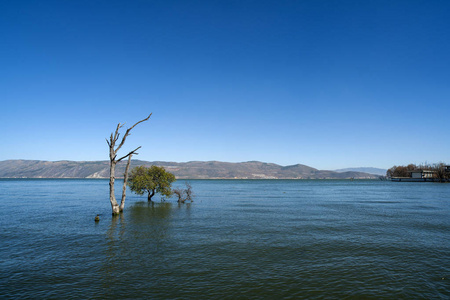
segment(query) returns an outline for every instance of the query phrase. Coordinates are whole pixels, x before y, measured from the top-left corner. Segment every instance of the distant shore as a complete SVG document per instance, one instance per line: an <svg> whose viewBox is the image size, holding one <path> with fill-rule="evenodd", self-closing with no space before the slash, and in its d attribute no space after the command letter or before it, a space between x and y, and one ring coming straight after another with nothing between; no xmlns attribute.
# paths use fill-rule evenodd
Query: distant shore
<svg viewBox="0 0 450 300"><path fill-rule="evenodd" d="M352 171L341 172L326 170L319 170L305 165L299 164L287 166L282 166L277 164L254 161L235 163L212 161L197 161L181 163L173 162L132 160L130 168L141 165L149 166L152 165L162 166L168 171L172 173L179 179L265 179L265 180L276 179L378 179L379 175L362 172ZM7 160L5 161L0 161L0 178L91 178L96 179L109 178L109 161L58 161L20 160ZM116 174L116 178L122 178L125 168L125 162L117 164Z"/></svg>

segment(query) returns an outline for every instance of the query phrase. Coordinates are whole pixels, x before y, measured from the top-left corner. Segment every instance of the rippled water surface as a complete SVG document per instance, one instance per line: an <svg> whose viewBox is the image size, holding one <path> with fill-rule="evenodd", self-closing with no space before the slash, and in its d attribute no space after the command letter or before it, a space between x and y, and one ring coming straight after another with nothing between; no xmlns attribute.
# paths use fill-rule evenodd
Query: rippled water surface
<svg viewBox="0 0 450 300"><path fill-rule="evenodd" d="M297 299L301 298L352 299L450 299L450 184L424 183L397 183L377 181L283 181L233 180L190 181L196 195L194 203L178 206L174 199L148 204L145 198L128 193L125 213L118 218L111 218L108 194L108 181L104 180L0 180L0 201L2 208L0 219L0 298L67 299L192 299ZM96 224L93 217L100 213L101 221ZM118 181L117 194L122 189Z"/></svg>

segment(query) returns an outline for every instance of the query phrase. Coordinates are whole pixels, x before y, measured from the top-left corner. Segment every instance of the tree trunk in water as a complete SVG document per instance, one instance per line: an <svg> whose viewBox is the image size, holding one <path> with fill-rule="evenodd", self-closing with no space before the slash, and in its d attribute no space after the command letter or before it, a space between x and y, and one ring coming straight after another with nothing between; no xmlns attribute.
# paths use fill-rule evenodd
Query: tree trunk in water
<svg viewBox="0 0 450 300"><path fill-rule="evenodd" d="M151 202L152 200L151 199L155 194L155 190L152 190L151 193L149 191L148 196L148 201Z"/></svg>
<svg viewBox="0 0 450 300"><path fill-rule="evenodd" d="M109 184L110 188L110 199L112 210L112 214L114 215L119 214L120 210L119 206L116 200L114 191L115 173L116 162L112 161L111 160L110 167L110 180Z"/></svg>
<svg viewBox="0 0 450 300"><path fill-rule="evenodd" d="M134 124L134 125L127 129L119 145L116 148L116 143L118 140L120 135L119 131L123 126L125 124L118 124L114 133L111 133L109 140L107 138L106 141L110 149L109 153L110 161L110 199L112 210L112 214L117 215L123 210L125 202L126 185L127 181L128 170L130 162L131 156L134 154L138 154L136 151L141 148L140 146L122 157L117 159L117 153L124 144L128 135L129 135L131 130L137 125L143 122L148 120L152 114L151 113L148 117ZM115 171L116 164L122 160L127 157L129 157L124 181L124 183L121 204L119 206L116 200L114 191Z"/></svg>
<svg viewBox="0 0 450 300"><path fill-rule="evenodd" d="M128 157L128 159L124 175L124 181L122 191L122 196L120 205L119 209L122 213L125 205L126 191L127 182L128 178L128 174L131 160L132 155L131 153Z"/></svg>

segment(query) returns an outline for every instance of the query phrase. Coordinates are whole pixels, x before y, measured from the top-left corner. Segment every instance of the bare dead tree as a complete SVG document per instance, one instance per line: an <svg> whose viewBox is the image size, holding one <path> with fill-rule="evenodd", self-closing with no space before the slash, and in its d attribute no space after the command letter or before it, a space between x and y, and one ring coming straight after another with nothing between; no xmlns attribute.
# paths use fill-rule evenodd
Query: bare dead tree
<svg viewBox="0 0 450 300"><path fill-rule="evenodd" d="M180 203L186 203L184 202L189 201L193 202L193 194L192 187L190 183L186 182L185 185L186 185L186 189L179 188L175 189L172 190L172 191L178 198L177 202Z"/></svg>
<svg viewBox="0 0 450 300"><path fill-rule="evenodd" d="M184 202L183 195L184 195L184 191L180 188L175 188L177 189L173 189L172 191L178 198L177 202L182 203Z"/></svg>
<svg viewBox="0 0 450 300"><path fill-rule="evenodd" d="M193 202L193 194L192 187L190 183L187 182L185 183L186 187L185 191L186 197L186 201L190 201Z"/></svg>
<svg viewBox="0 0 450 300"><path fill-rule="evenodd" d="M111 134L110 138L105 140L109 146L110 168L110 180L109 184L110 188L110 199L112 210L113 215L116 215L123 211L125 203L126 183L128 176L128 171L131 160L132 154L138 154L136 151L141 148L141 145L127 154L117 159L117 153L125 143L126 139L130 134L130 131L137 125L143 122L148 120L152 114L151 114L146 118L137 122L131 127L127 129L118 146L116 148L116 143L119 139L120 134L119 131L124 125L119 123L116 128L115 132ZM124 177L124 182L120 207L118 204L115 197L114 187L115 177L115 172L116 164L127 157L128 157L128 160Z"/></svg>

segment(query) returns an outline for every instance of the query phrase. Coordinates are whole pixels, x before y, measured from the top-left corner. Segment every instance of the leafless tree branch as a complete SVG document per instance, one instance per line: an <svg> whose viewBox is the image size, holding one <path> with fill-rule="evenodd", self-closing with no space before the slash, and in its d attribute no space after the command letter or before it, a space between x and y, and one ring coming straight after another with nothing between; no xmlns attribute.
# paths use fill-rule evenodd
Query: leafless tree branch
<svg viewBox="0 0 450 300"><path fill-rule="evenodd" d="M123 137L121 142L117 148L115 149L116 153L123 145L124 144L127 137L132 129L137 125L143 122L148 120L151 117L152 113L150 113L148 117L144 119L139 121L136 123L131 127L127 129Z"/></svg>
<svg viewBox="0 0 450 300"><path fill-rule="evenodd" d="M119 134L119 129L122 128L124 124L119 123L117 126L117 127L115 131L114 137L114 141L115 143L118 139L120 132Z"/></svg>
<svg viewBox="0 0 450 300"><path fill-rule="evenodd" d="M119 162L125 158L133 154L139 154L135 152L137 151L137 150L141 148L141 146L139 146L139 147L130 152L124 156L118 159L117 162Z"/></svg>

